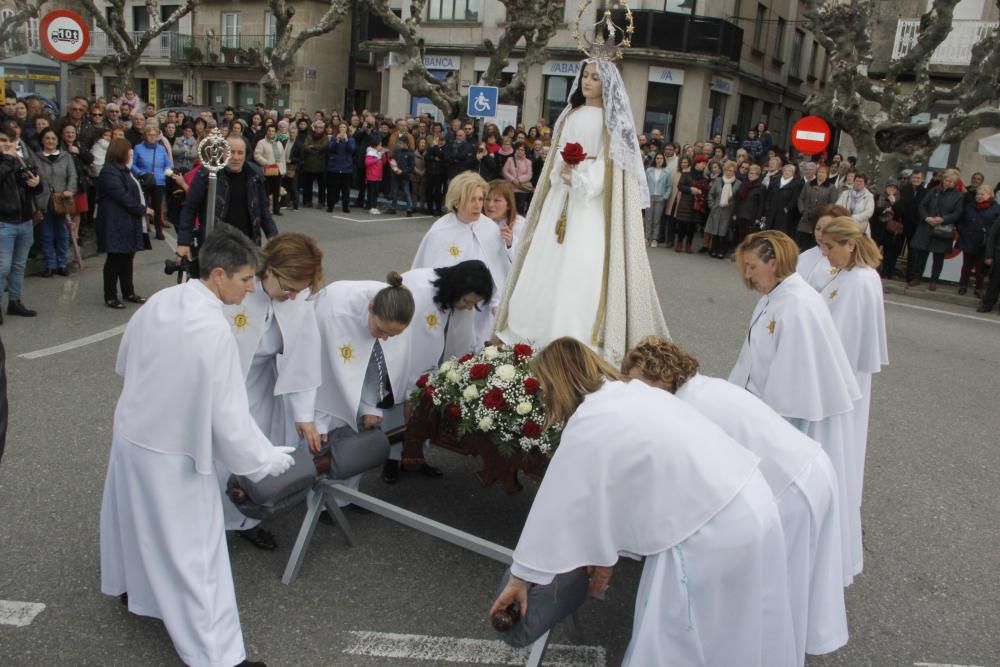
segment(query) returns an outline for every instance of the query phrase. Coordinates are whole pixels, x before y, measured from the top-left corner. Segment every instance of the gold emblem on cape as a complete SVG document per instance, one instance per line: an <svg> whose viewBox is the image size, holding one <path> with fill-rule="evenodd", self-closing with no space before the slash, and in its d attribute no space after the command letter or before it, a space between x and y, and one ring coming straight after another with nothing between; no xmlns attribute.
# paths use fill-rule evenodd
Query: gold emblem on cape
<svg viewBox="0 0 1000 667"><path fill-rule="evenodd" d="M249 326L249 320L245 312L241 311L233 316L233 323L238 332L240 332Z"/></svg>
<svg viewBox="0 0 1000 667"><path fill-rule="evenodd" d="M425 320L427 327L432 330L437 328L439 324L439 319L436 313L433 312L426 315Z"/></svg>
<svg viewBox="0 0 1000 667"><path fill-rule="evenodd" d="M353 348L349 342L339 347L339 353L342 359L345 364L351 362L355 357Z"/></svg>
<svg viewBox="0 0 1000 667"><path fill-rule="evenodd" d="M838 289L837 291L836 289L832 291L829 296L830 300L833 300L838 294Z"/></svg>
<svg viewBox="0 0 1000 667"><path fill-rule="evenodd" d="M776 325L776 321L773 319L771 319L767 327L769 334L773 336L775 331Z"/></svg>
<svg viewBox="0 0 1000 667"><path fill-rule="evenodd" d="M460 248L457 245L453 244L448 248L448 252L452 257L457 258L461 256L462 252Z"/></svg>
<svg viewBox="0 0 1000 667"><path fill-rule="evenodd" d="M829 270L829 274L832 276L836 276L840 271L840 268L836 267L831 267Z"/></svg>

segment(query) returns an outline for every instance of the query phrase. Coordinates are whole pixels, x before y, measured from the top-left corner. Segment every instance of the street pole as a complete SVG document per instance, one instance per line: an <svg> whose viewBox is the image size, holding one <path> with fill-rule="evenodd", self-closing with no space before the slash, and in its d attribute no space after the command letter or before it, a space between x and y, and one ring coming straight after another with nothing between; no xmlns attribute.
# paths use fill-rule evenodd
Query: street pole
<svg viewBox="0 0 1000 667"><path fill-rule="evenodd" d="M60 76L59 87L59 97L58 102L60 106L59 114L63 115L67 115L67 107L69 100L69 74L68 63L65 61L60 61L59 78Z"/></svg>
<svg viewBox="0 0 1000 667"><path fill-rule="evenodd" d="M231 155L231 148L217 128L213 128L209 134L198 144L198 151L202 164L209 172L208 179L207 198L205 214L202 224L204 231L202 238L206 239L213 229L215 224L215 203L217 184L217 173L225 167Z"/></svg>

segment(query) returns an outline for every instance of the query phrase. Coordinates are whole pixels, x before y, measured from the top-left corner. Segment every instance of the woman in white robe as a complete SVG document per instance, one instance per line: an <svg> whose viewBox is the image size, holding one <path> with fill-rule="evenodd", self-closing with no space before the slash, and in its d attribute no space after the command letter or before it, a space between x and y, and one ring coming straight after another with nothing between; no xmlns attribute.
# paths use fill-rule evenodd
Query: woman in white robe
<svg viewBox="0 0 1000 667"><path fill-rule="evenodd" d="M821 444L832 462L837 474L844 576L844 586L849 585L860 570L855 558L861 547L860 513L849 501L848 481L851 475L854 428L853 404L861 394L834 323L818 292L807 284L794 270L798 254L797 245L785 233L770 230L749 235L737 250L737 262L745 284L763 295L755 308L737 361L729 376L729 381L751 392L800 430Z"/></svg>
<svg viewBox="0 0 1000 667"><path fill-rule="evenodd" d="M495 222L501 230L506 226L511 228L513 237L512 253L516 253L518 240L524 236L525 218L517 212L515 194L511 182L505 179L495 179L487 183L488 189L484 205L484 214Z"/></svg>
<svg viewBox="0 0 1000 667"><path fill-rule="evenodd" d="M358 488L363 470L385 463L390 445L382 432L384 411L393 408L395 393L406 386L403 364L395 364L381 344L405 331L414 316L414 299L399 273L389 272L386 283L374 281L338 281L326 286L315 300L316 317L320 332L321 344L320 367L322 380L316 396L315 426L319 432L327 434L334 465L331 474L353 488ZM384 451L380 460L370 460L356 445L364 449ZM373 438L358 437L364 435L377 436ZM350 467L351 473L340 472Z"/></svg>
<svg viewBox="0 0 1000 667"><path fill-rule="evenodd" d="M223 515L213 461L220 461L230 472L258 481L269 475L280 475L292 465L291 448L272 446L250 414L237 347L223 312L223 304L238 304L252 288L257 252L247 237L223 225L207 238L199 256L205 276L158 292L130 319L120 346L115 371L125 379L115 412L112 445L100 516L101 592L122 598L132 613L161 619L182 662L192 667L232 667L246 658L224 530ZM166 419L164 414L162 396L178 397Z"/></svg>
<svg viewBox="0 0 1000 667"><path fill-rule="evenodd" d="M817 244L799 255L795 271L808 283L818 291L822 291L825 286L837 275L838 270L832 267L822 251L822 232L826 224L835 218L848 215L847 210L843 207L832 203L821 207L814 229L814 236Z"/></svg>
<svg viewBox="0 0 1000 667"><path fill-rule="evenodd" d="M482 261L489 267L495 286L494 295L488 308L483 310L477 317L476 334L478 342L486 342L492 331L500 294L504 287L511 264L513 241L513 230L509 227L500 228L482 212L487 189L486 181L474 172L463 172L452 179L448 186L445 204L450 212L435 222L423 238L412 263L412 269L452 266L460 262L475 259Z"/></svg>
<svg viewBox="0 0 1000 667"><path fill-rule="evenodd" d="M854 433L850 458L853 462L852 474L848 477L850 501L859 508L862 502L863 486L871 400L872 375L889 363L882 284L877 268L882 260L875 242L865 234L853 218L839 217L826 224L821 245L825 256L838 273L821 292L824 302L828 306L862 394L854 406ZM855 556L859 562L863 555L859 552Z"/></svg>
<svg viewBox="0 0 1000 667"><path fill-rule="evenodd" d="M630 377L672 393L721 428L731 437L761 459L760 469L775 496L782 522L787 552L788 585L799 665L804 664L805 654L822 654L834 651L848 643L848 633L843 590L843 574L836 474L828 457L819 444L795 428L754 395L724 380L705 376L698 372L699 362L670 341L648 337L627 354L622 370Z"/></svg>
<svg viewBox="0 0 1000 667"><path fill-rule="evenodd" d="M525 615L529 584L548 584L555 576L585 566L592 567L591 592L600 593L611 578L611 569L621 556L646 557L636 602L632 637L623 664L637 666L665 664L756 667L797 665L787 590L784 537L774 497L758 468L759 459L674 396L638 382L624 383L617 372L581 342L567 338L553 341L537 358L536 373L543 387L548 418L566 423L560 442L538 491L514 553L510 579L492 607L491 616L515 603Z"/></svg>
<svg viewBox="0 0 1000 667"><path fill-rule="evenodd" d="M322 252L312 238L302 234L284 233L270 239L262 252L262 265L255 278L255 290L238 305L228 305L224 309L239 350L251 411L258 426L274 445L298 446L301 437L313 453L318 453L325 436L318 433L313 423L316 391L320 384L320 340L313 307L307 300L322 287ZM271 533L258 527L260 520L243 515L226 494L229 472L217 466L227 530L233 530L259 548L273 550L277 545Z"/></svg>
<svg viewBox="0 0 1000 667"><path fill-rule="evenodd" d="M403 274L403 283L412 293L415 306L413 321L401 335L389 339L384 345L385 355L389 365L404 382L399 391L394 391L395 411L402 411L402 424L409 421L409 400L421 375L437 369L444 360L476 352L481 345L475 334L476 315L491 301L495 289L488 267L480 260L468 260L452 266L433 269L415 269ZM383 467L382 480L390 484L398 482L401 465L402 443L396 443L391 446L389 458ZM421 460L420 469L426 476L437 477L441 475L441 471Z"/></svg>
<svg viewBox="0 0 1000 667"><path fill-rule="evenodd" d="M651 202L630 106L620 74L613 62L587 59L571 90L567 106L556 123L553 141L528 212L523 237L518 239L518 250L498 314L496 334L504 343L531 342L537 349L564 335L581 340L608 360L617 365L627 350L645 335L669 336L648 262L642 214ZM575 165L566 162L561 152L570 144L580 144L587 158Z"/></svg>

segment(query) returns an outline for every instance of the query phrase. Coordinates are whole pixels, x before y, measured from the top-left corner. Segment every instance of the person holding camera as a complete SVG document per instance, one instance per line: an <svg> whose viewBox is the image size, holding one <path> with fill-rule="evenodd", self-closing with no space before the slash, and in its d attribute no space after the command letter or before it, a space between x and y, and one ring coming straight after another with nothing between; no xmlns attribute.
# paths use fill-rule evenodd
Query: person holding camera
<svg viewBox="0 0 1000 667"><path fill-rule="evenodd" d="M39 227L39 239L46 268L42 277L51 277L55 274L68 277L69 230L67 223L67 215L75 211L73 204L78 182L76 168L69 152L59 150L59 138L54 128L46 127L40 133L41 151L35 154L35 165L42 180L42 187L35 198L36 207L44 214Z"/></svg>
<svg viewBox="0 0 1000 667"><path fill-rule="evenodd" d="M0 299L5 288L9 294L7 314L32 317L38 313L24 306L21 300L21 292L28 254L33 241L33 207L32 196L41 190L41 180L35 170L17 154L16 136L10 128L11 122L0 126Z"/></svg>
<svg viewBox="0 0 1000 667"><path fill-rule="evenodd" d="M104 166L99 174L97 190L99 194L96 222L99 248L107 253L103 271L105 305L114 309L124 309L125 305L118 298L118 287L120 283L122 298L126 301L139 304L146 302L144 298L136 294L133 282L133 268L135 253L147 248L147 222L155 213L147 205L143 191L138 181L129 168L133 155L133 149L128 139L116 138L109 145Z"/></svg>

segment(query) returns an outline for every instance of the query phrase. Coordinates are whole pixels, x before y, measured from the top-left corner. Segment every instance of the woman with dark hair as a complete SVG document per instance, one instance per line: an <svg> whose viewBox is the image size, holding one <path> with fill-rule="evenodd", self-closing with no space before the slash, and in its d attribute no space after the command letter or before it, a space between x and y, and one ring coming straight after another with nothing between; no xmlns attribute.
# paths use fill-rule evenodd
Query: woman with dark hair
<svg viewBox="0 0 1000 667"><path fill-rule="evenodd" d="M746 179L735 194L734 220L736 225L736 240L737 246L753 230L756 223L764 217L764 204L766 190L763 186L761 178L762 172L760 165L753 163L747 165Z"/></svg>
<svg viewBox="0 0 1000 667"><path fill-rule="evenodd" d="M39 134L41 149L35 156L34 161L42 180L42 189L34 196L38 210L44 213L44 218L38 227L40 244L45 266L44 277L52 277L54 273L63 276L68 276L69 233L66 214L55 212L55 198L60 192L62 202L72 205L73 197L77 190L77 174L72 157L68 152L59 149L59 137L52 127L45 127Z"/></svg>
<svg viewBox="0 0 1000 667"><path fill-rule="evenodd" d="M60 130L61 149L67 152L72 158L77 175L77 190L74 195L74 213L70 214L71 225L70 234L73 239L77 238L80 230L81 216L90 210L88 195L92 182L90 175L89 168L95 160L90 150L80 142L76 127L71 123L65 123Z"/></svg>
<svg viewBox="0 0 1000 667"><path fill-rule="evenodd" d="M524 217L519 214L516 205L516 194L510 182L504 179L497 179L487 184L488 188L484 202L483 213L492 220L502 229L510 226L513 236L512 248L524 231Z"/></svg>
<svg viewBox="0 0 1000 667"><path fill-rule="evenodd" d="M153 215L153 210L147 206L142 189L130 169L133 155L133 148L128 140L116 137L109 145L104 166L98 178L98 194L96 223L99 247L107 254L103 270L105 303L109 308L122 309L126 306L118 299L118 285L125 301L142 304L146 299L136 294L133 282L133 269L135 253L148 248L147 220Z"/></svg>
<svg viewBox="0 0 1000 667"><path fill-rule="evenodd" d="M266 130L262 114L255 112L251 114L249 121L249 126L244 134L248 138L250 145L248 153L253 151L256 147L257 143L264 138Z"/></svg>
<svg viewBox="0 0 1000 667"><path fill-rule="evenodd" d="M641 333L669 336L655 289L643 236L642 209L650 207L650 194L630 104L621 75L614 63L603 59L584 59L565 108L555 124L554 145L545 162L526 220L524 232L497 317L496 337L509 344L529 340L539 346L564 335L579 339L610 361L620 359Z"/></svg>
<svg viewBox="0 0 1000 667"><path fill-rule="evenodd" d="M519 142L512 156L508 158L503 168L503 176L512 184L517 207L517 213L524 216L527 212L533 190L532 180L533 172L532 162L527 156L525 144Z"/></svg>
<svg viewBox="0 0 1000 667"><path fill-rule="evenodd" d="M737 266L745 287L761 294L750 320L738 359L729 376L729 381L757 396L798 429L822 444L837 471L844 586L849 585L862 566L859 559L861 540L860 507L851 505L849 481L854 474L854 462L851 457L854 434L854 402L861 398L861 393L835 324L820 294L797 273L798 246L782 231L768 230L749 235L737 250Z"/></svg>
<svg viewBox="0 0 1000 667"><path fill-rule="evenodd" d="M396 406L404 410L403 421L408 421L410 407L407 403L421 375L440 366L445 360L476 352L482 345L475 334L476 314L488 306L494 295L494 282L488 267L481 260L467 260L448 267L414 269L403 274L403 283L412 293L415 305L413 321L403 334L388 341L384 345L387 362L402 379L404 384L393 391ZM395 483L399 477L402 448L401 444L392 445L389 458L383 467L382 480L389 484ZM440 471L424 462L420 469L426 476L439 477Z"/></svg>
<svg viewBox="0 0 1000 667"><path fill-rule="evenodd" d="M506 583L490 610L491 617L517 603L522 617L511 631L513 637L544 623L545 598L580 596L578 587L599 594L606 590L620 557L645 558L636 601L632 635L622 663L627 667L665 664L692 665L791 666L803 662L796 658L781 519L774 496L759 468L759 459L674 395L639 382L623 382L620 374L578 340L561 337L540 352L534 364L550 422L564 424L560 442L537 493L515 549Z"/></svg>
<svg viewBox="0 0 1000 667"><path fill-rule="evenodd" d="M689 254L693 252L693 239L698 226L704 222L707 207L706 198L710 185L704 172L707 161L706 157L702 156L695 159L694 164L689 170L682 171L678 180L677 201L675 212L676 225L674 250L678 253L684 252ZM681 159L682 167L685 161ZM706 253L708 248L702 248Z"/></svg>

